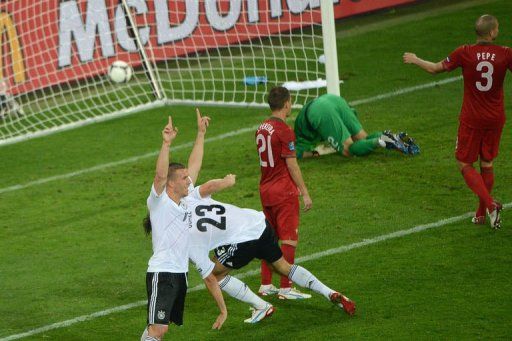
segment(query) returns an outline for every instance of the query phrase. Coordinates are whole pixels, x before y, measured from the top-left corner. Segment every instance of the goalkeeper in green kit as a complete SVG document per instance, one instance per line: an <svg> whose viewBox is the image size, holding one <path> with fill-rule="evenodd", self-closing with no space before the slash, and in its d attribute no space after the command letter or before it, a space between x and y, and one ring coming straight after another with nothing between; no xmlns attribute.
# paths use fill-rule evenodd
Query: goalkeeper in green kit
<svg viewBox="0 0 512 341"><path fill-rule="evenodd" d="M369 154L378 148L394 149L404 154L416 155L421 151L412 138L403 132L394 135L389 130L367 134L358 119L355 109L349 106L345 99L337 95L325 94L309 102L302 108L295 121L296 148L297 158L304 158L326 154L325 149L321 149L321 144L326 142L332 147L331 152L336 152L345 156L363 156Z"/></svg>

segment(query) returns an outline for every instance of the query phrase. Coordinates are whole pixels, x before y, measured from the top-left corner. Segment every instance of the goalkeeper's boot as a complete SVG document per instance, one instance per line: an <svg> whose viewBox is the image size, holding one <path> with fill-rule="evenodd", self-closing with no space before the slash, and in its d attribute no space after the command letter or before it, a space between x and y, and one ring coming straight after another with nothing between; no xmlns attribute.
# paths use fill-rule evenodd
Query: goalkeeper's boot
<svg viewBox="0 0 512 341"><path fill-rule="evenodd" d="M272 284L268 284L270 285L261 285L258 291L258 294L261 296L265 296L274 295L278 293L280 291Z"/></svg>
<svg viewBox="0 0 512 341"><path fill-rule="evenodd" d="M473 218L472 216L471 222L476 225L484 225L485 223L486 217L484 216L474 216Z"/></svg>
<svg viewBox="0 0 512 341"><path fill-rule="evenodd" d="M347 297L337 292L333 292L330 296L330 301L335 304L337 305L344 310L347 314L351 316L355 314L356 306L355 307L355 302L352 301Z"/></svg>
<svg viewBox="0 0 512 341"><path fill-rule="evenodd" d="M388 130L387 130L382 133L382 134L379 139L379 142L382 142L385 146L386 149L395 149L404 154L408 154L408 150L405 144L399 139L397 135Z"/></svg>
<svg viewBox="0 0 512 341"><path fill-rule="evenodd" d="M490 219L490 224L493 229L500 229L501 227L501 214L502 206L501 204L497 202L493 202L492 207L492 211L488 209L487 208L487 213Z"/></svg>
<svg viewBox="0 0 512 341"><path fill-rule="evenodd" d="M303 293L298 290L299 289L293 288L280 288L279 290L278 297L279 299L288 300L298 300L311 298L310 294Z"/></svg>
<svg viewBox="0 0 512 341"><path fill-rule="evenodd" d="M404 143L408 150L408 154L412 155L416 155L420 153L420 147L416 144L414 139L409 136L406 132L402 132L398 133L398 138Z"/></svg>
<svg viewBox="0 0 512 341"><path fill-rule="evenodd" d="M265 307L261 309L250 308L252 312L251 317L244 320L245 323L249 323L253 324L258 322L272 315L275 310L275 309L271 304L267 303Z"/></svg>

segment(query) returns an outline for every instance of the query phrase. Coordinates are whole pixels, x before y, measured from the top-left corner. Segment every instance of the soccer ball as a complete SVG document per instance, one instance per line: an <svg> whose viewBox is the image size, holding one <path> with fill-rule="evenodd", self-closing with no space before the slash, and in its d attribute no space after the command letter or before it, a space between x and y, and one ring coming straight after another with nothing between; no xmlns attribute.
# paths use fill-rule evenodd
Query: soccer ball
<svg viewBox="0 0 512 341"><path fill-rule="evenodd" d="M133 74L133 70L131 66L125 62L123 61L117 60L112 63L109 68L108 73L109 76L111 80L115 83L124 83L128 82L131 78Z"/></svg>

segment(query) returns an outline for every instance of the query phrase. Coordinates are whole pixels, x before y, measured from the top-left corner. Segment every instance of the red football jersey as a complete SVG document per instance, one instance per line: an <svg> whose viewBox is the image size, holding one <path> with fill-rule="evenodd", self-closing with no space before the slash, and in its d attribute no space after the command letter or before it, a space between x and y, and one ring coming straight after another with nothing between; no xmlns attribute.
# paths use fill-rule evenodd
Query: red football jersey
<svg viewBox="0 0 512 341"><path fill-rule="evenodd" d="M292 129L283 121L275 117L271 117L263 122L259 127L255 133L258 154L260 159L261 176L260 183L260 195L263 206L269 206L278 204L292 197L298 197L298 190L288 170L285 159L289 157L295 157L295 135Z"/></svg>
<svg viewBox="0 0 512 341"><path fill-rule="evenodd" d="M467 45L461 46L451 53L443 62L443 66L445 70L450 71L459 67L463 68L464 88L464 95L462 107L460 115L460 121L473 128L478 128L489 129L502 127L505 122L505 117L503 95L503 84L507 69L512 71L512 51L509 47L504 47L488 43L480 43L473 45Z"/></svg>

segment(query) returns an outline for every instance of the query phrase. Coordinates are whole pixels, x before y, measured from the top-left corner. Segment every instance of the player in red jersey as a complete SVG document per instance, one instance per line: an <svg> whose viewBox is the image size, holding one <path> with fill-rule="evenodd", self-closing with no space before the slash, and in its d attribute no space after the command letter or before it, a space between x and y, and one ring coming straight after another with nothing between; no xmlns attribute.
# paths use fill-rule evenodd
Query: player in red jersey
<svg viewBox="0 0 512 341"><path fill-rule="evenodd" d="M260 159L261 174L260 185L260 196L265 216L271 226L275 228L277 236L281 243L281 249L285 260L293 265L298 238L299 212L299 194L302 195L305 212L312 207L312 202L298 165L295 153L295 136L293 130L286 124L285 119L291 114L291 97L289 91L283 87L276 87L270 90L268 97L268 102L272 112L271 116L260 125L255 134L258 154ZM262 284L259 291L261 295L277 294L282 299L301 299L312 297L292 288L290 280L285 276L281 276L279 292L272 284L272 272L266 263L262 261L261 270Z"/></svg>
<svg viewBox="0 0 512 341"><path fill-rule="evenodd" d="M404 63L417 65L426 71L433 74L454 70L459 67L463 68L464 88L464 95L462 107L459 118L460 122L455 154L459 167L467 185L479 198L479 206L471 222L477 224L485 224L485 212L489 214L491 226L496 229L501 227L500 213L501 205L492 198L491 193L494 182L493 161L498 154L500 138L505 121L503 94L503 84L507 69L512 71L512 49L493 44L499 33L499 25L497 19L490 15L483 15L476 21L475 28L477 39L476 44L460 46L441 62L434 63L420 59L414 53L405 53L403 57ZM480 175L473 167L473 163L480 159Z"/></svg>

